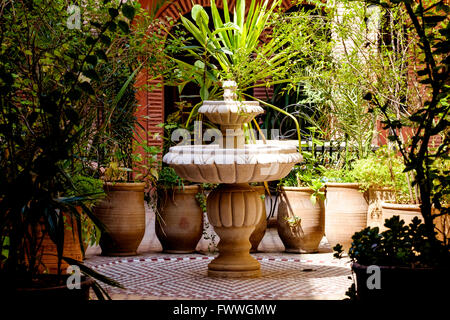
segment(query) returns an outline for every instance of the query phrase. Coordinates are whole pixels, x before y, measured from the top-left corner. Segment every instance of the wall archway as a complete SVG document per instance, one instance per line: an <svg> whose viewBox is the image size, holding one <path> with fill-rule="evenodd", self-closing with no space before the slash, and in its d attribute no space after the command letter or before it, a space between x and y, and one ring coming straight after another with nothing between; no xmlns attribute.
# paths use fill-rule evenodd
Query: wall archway
<svg viewBox="0 0 450 320"><path fill-rule="evenodd" d="M173 0L162 6L157 12L155 17L159 19L166 17L170 17L176 21L182 16L183 16L190 12L192 8L196 3L205 7L210 7L210 0ZM291 0L290 0L283 0L281 5L285 12L295 5ZM229 10L231 14L235 6L237 0L230 0L228 3ZM217 0L216 5L218 8L223 10L223 0ZM247 10L251 1L251 0L246 0Z"/></svg>

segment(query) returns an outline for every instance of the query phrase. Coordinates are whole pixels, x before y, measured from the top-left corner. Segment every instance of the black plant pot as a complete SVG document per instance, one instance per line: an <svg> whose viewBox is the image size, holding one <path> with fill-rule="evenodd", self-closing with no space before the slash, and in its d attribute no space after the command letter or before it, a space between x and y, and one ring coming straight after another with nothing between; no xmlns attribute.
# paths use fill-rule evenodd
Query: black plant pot
<svg viewBox="0 0 450 320"><path fill-rule="evenodd" d="M410 301L431 300L435 301L442 300L447 296L450 282L449 270L442 268L418 268L385 266L379 266L380 270L380 289L369 289L367 282L368 278L374 275L373 271L367 272L368 266L352 263L352 269L356 276L356 291L358 300L367 301L382 300L387 302L391 301L406 300ZM373 278L368 282L373 284Z"/></svg>
<svg viewBox="0 0 450 320"><path fill-rule="evenodd" d="M32 285L10 284L9 289L8 286L0 289L0 295L9 300L43 301L80 302L89 300L90 289L95 281L91 277L81 276L80 290L76 288L70 289L67 286L68 275L61 275L61 276L50 274L46 275L39 275Z"/></svg>

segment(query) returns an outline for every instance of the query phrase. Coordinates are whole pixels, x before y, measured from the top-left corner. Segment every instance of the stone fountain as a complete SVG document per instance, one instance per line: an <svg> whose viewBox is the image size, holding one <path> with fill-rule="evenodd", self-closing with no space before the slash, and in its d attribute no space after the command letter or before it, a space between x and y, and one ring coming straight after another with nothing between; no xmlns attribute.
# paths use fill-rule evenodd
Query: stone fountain
<svg viewBox="0 0 450 320"><path fill-rule="evenodd" d="M171 147L168 153L164 156L163 161L173 167L179 176L190 181L204 183L220 183L221 185L210 193L207 198L207 212L209 221L220 238L218 246L219 254L208 266L208 275L219 277L260 277L260 263L249 254L251 246L249 239L261 215L264 203L258 192L251 187L248 183L278 180L287 175L295 164L301 160L301 156L297 151L295 146L289 146L278 144L274 141L270 141L266 144L246 144L243 129L243 123L249 123L256 115L264 113L258 102L250 101L237 101L236 92L237 87L235 81L225 81L223 85L224 91L224 101L205 101L199 109L199 113L203 114L212 122L219 125L222 137L218 144L178 146Z"/></svg>

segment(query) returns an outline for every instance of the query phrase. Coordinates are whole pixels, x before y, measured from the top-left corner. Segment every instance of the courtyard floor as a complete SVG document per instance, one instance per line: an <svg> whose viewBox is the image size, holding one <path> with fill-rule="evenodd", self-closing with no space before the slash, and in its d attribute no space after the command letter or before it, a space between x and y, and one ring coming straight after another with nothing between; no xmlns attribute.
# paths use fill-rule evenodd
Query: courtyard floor
<svg viewBox="0 0 450 320"><path fill-rule="evenodd" d="M100 255L100 248L89 248L85 263L99 272L120 282L126 289L108 287L107 290L113 300L134 300L191 299L208 300L212 299L229 300L294 300L298 299L311 300L346 299L345 293L352 283L350 265L347 259L340 260L333 258L331 249L324 237L319 248L319 254L300 254L284 253L284 247L278 235L276 227L269 227L258 248L258 253L251 254L261 263L261 277L246 279L232 279L212 278L207 276L207 264L216 256L208 250L209 242L203 239L199 242L196 254L167 254L162 252L162 248L154 233L154 215L147 209L147 227L145 236L138 250L138 255L131 257L105 257Z"/></svg>

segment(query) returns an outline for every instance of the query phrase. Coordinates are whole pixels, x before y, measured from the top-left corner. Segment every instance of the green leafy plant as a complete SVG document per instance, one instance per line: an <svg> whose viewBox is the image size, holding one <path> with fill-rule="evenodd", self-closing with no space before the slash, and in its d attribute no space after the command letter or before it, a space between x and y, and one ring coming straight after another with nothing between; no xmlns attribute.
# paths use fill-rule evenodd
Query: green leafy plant
<svg viewBox="0 0 450 320"><path fill-rule="evenodd" d="M345 23L334 23L340 43L352 43L343 53L339 62L352 70L365 92L364 99L370 102L367 111L372 111L381 115L384 127L388 132L387 139L396 146L403 159L406 172L413 173L412 184L418 188L421 213L430 238L434 237L434 219L438 216L448 215L449 208L445 204L445 199L449 193L448 172L439 171L435 165L436 161L448 161L448 114L450 107L448 102L449 90L448 84L449 40L449 7L441 1L390 1L369 0L364 2L358 1L343 1L339 4L350 14L342 19L334 19ZM363 33L352 32L352 19L361 22L366 21L367 30L375 31ZM336 18L341 11L337 5L329 9ZM440 142L432 143L436 136L441 136ZM381 26L378 30L373 27L377 25ZM374 14L369 17L369 10Z"/></svg>
<svg viewBox="0 0 450 320"><path fill-rule="evenodd" d="M43 237L47 235L56 244L58 260L58 281L64 283L61 267L62 259L70 264L79 266L82 272L108 284L121 287L119 283L97 273L80 262L63 256L65 226L63 215L67 213L78 226L80 246L84 251L81 232L82 215L78 212L77 207L99 227L104 227L93 214L88 205L93 198L79 195L72 177L77 161L82 161L77 151L80 146L89 144L90 140L85 137L92 123L81 121L89 111L89 105L96 93L96 84L100 83L99 62L108 60L109 55L107 47L118 33L127 33L136 9L129 3L115 2L100 6L94 1L89 1L86 7L89 13L85 15L79 29L67 29L66 18L61 12L66 12L67 2L58 0L39 0L31 2L24 1L2 2L0 12L0 153L0 173L2 180L0 187L0 251L2 255L0 262L0 275L3 291L15 295L17 287L34 285L36 281L41 285L45 285L39 276L40 258L39 254ZM96 282L93 288L100 299L108 293ZM63 196L72 192L77 195Z"/></svg>
<svg viewBox="0 0 450 320"><path fill-rule="evenodd" d="M76 175L72 180L74 184L76 192L71 191L72 194L67 194L73 196L82 197L86 199L85 203L88 208L92 209L105 195L103 188L103 181L95 178ZM81 236L84 243L84 247L87 248L89 246L98 245L100 240L101 235L101 231L97 225L86 215L82 213L80 218L82 219L81 224L82 229Z"/></svg>
<svg viewBox="0 0 450 320"><path fill-rule="evenodd" d="M380 233L378 227L372 228L368 227L354 234L352 245L348 252L348 255L352 261L364 265L395 266L420 267L437 267L448 266L450 262L449 247L438 240L428 237L428 233L426 227L421 220L415 217L412 222L408 225L396 215L391 218L386 220L384 226L388 229ZM343 252L342 247L339 243L333 249L337 258L341 258Z"/></svg>
<svg viewBox="0 0 450 320"><path fill-rule="evenodd" d="M309 187L313 192L310 198L312 203L315 204L318 197L321 201L325 199L325 195L324 188L325 184L322 179L322 176L325 170L325 169L317 160L311 152L302 151L303 158L303 162L299 165L294 166L288 175L284 178L280 180L279 186L294 187Z"/></svg>
<svg viewBox="0 0 450 320"><path fill-rule="evenodd" d="M285 220L288 224L292 230L299 230L299 229L301 226L301 218L297 216L293 215L293 216L286 217L284 218Z"/></svg>
<svg viewBox="0 0 450 320"><path fill-rule="evenodd" d="M416 201L415 191L411 186L409 174L404 172L405 167L402 158L394 153L395 151L387 149L389 148L385 146L380 148L375 152L370 154L368 158L357 160L352 163L352 169L347 172L346 174L352 181L360 183L360 187L364 192L370 188L386 188L391 189L394 193L396 203L415 203Z"/></svg>
<svg viewBox="0 0 450 320"><path fill-rule="evenodd" d="M245 0L237 0L234 13L231 17L228 11L228 2L224 0L224 17L220 16L214 0L211 4L212 17L209 17L204 8L199 5L194 6L191 13L193 22L187 18L182 17L182 23L195 40L184 47L185 52L195 59L194 63L190 64L179 59L175 59L178 64L179 86L183 86L188 82L194 82L200 86L200 95L202 100L219 98L223 92L220 87L220 81L233 80L238 83L238 95L240 100L248 97L291 118L295 124L298 135L300 148L300 128L296 117L276 106L251 96L246 93L249 89L260 86L267 86L279 83L288 83L294 86L302 79L292 69L297 65L314 57L320 59L320 55L315 55L315 45L326 43L327 34L319 27L312 30L311 25L321 25L320 21L305 11L301 11L291 14L278 13L279 0L269 5L269 1L259 2L252 0L247 11ZM191 119L197 116L197 110L201 103L194 106L186 123L190 123ZM211 19L215 28L211 28L208 24ZM258 128L257 122L253 122L250 127L254 125ZM267 41L262 41L263 36ZM319 30L321 32L309 32Z"/></svg>

